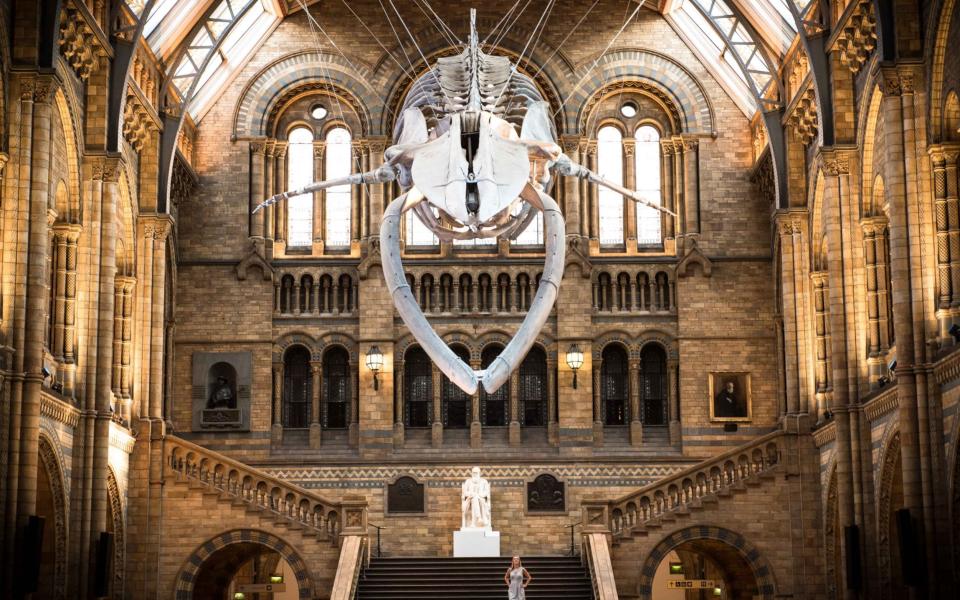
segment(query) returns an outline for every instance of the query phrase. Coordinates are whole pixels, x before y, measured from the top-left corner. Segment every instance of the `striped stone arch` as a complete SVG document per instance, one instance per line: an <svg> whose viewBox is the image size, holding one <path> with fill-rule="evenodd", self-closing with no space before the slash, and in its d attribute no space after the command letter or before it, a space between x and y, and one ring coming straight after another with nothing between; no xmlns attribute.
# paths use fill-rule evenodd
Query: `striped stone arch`
<svg viewBox="0 0 960 600"><path fill-rule="evenodd" d="M675 338L666 332L655 330L650 330L642 333L637 341L637 349L638 355L646 345L652 344L659 345L664 351L668 359L678 359L679 348Z"/></svg>
<svg viewBox="0 0 960 600"><path fill-rule="evenodd" d="M54 443L55 437L50 437L46 431L42 431L39 437L38 453L39 459L47 473L50 484L50 490L53 503L54 513L53 518L47 526L54 528L54 581L52 587L54 598L61 599L68 597L66 591L68 575L68 537L69 533L68 520L69 491L67 487L68 483L58 444Z"/></svg>
<svg viewBox="0 0 960 600"><path fill-rule="evenodd" d="M235 111L233 133L234 139L270 136L269 127L273 110L289 97L310 88L336 93L348 103L360 119L363 131L358 133L357 137L379 134L379 125L382 121L383 101L371 82L372 74L367 67L354 61L351 65L338 55L308 51L302 51L281 58L268 65L251 78L241 94Z"/></svg>
<svg viewBox="0 0 960 600"><path fill-rule="evenodd" d="M681 65L665 55L650 50L633 48L611 52L601 57L597 65L575 90L560 89L569 98L564 106L564 121L567 131L587 135L587 121L595 105L612 89L617 89L627 86L637 86L671 104L678 119L679 133L686 133L711 135L716 131L713 106L701 85L692 74ZM571 87L588 72L593 64L592 60L583 62L571 80Z"/></svg>
<svg viewBox="0 0 960 600"><path fill-rule="evenodd" d="M312 359L318 360L320 355L318 343L313 337L308 334L300 332L292 332L282 336L275 341L273 347L272 361L275 363L283 362L284 355L289 348L296 345L300 345L305 347L310 351Z"/></svg>
<svg viewBox="0 0 960 600"><path fill-rule="evenodd" d="M621 331L611 331L605 333L594 340L592 346L593 362L598 365L602 358L602 354L607 345L616 343L622 345L627 352L629 358L634 359L639 357L639 347L634 338L626 333Z"/></svg>
<svg viewBox="0 0 960 600"><path fill-rule="evenodd" d="M651 551L643 564L638 583L639 599L644 600L651 600L653 581L658 565L666 558L669 553L684 543L699 540L710 540L722 542L736 550L749 566L755 578L759 594L754 598L773 599L776 593L776 587L772 569L756 547L738 533L720 527L703 525L689 527L676 531L658 543Z"/></svg>
<svg viewBox="0 0 960 600"><path fill-rule="evenodd" d="M335 347L340 347L346 350L349 356L350 362L354 365L358 364L359 354L359 347L355 339L350 336L339 333L329 333L322 336L315 342L315 346L310 349L314 352L313 360L322 360L326 351Z"/></svg>
<svg viewBox="0 0 960 600"><path fill-rule="evenodd" d="M304 600L313 598L313 580L307 566L295 549L289 543L274 535L263 531L247 529L239 529L223 533L209 540L196 549L187 560L177 576L175 591L175 600L192 600L196 578L204 562L217 551L229 545L239 543L255 543L277 552L291 567L297 580L299 591L298 597Z"/></svg>

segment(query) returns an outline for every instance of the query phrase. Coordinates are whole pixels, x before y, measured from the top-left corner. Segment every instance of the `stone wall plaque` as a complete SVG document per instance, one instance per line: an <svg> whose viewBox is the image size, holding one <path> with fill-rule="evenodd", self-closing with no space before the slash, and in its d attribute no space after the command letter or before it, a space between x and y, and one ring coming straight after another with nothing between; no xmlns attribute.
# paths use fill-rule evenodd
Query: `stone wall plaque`
<svg viewBox="0 0 960 600"><path fill-rule="evenodd" d="M192 356L192 431L250 431L250 417L252 358L250 352L195 352Z"/></svg>
<svg viewBox="0 0 960 600"><path fill-rule="evenodd" d="M424 484L420 483L408 476L401 476L387 486L387 514L410 513L425 513L425 501Z"/></svg>
<svg viewBox="0 0 960 600"><path fill-rule="evenodd" d="M550 474L541 474L527 484L527 512L565 512L565 484Z"/></svg>

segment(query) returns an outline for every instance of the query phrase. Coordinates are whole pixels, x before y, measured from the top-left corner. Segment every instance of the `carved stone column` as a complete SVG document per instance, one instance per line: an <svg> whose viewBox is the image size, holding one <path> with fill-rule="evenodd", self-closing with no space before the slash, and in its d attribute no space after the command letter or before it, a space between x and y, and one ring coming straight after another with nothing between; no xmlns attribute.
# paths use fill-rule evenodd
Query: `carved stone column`
<svg viewBox="0 0 960 600"><path fill-rule="evenodd" d="M441 372L434 363L432 366L432 379L433 397L432 410L433 418L431 436L432 446L436 448L441 447L443 443L443 425L442 416L443 412L442 401L442 383L443 377Z"/></svg>
<svg viewBox="0 0 960 600"><path fill-rule="evenodd" d="M287 179L286 156L288 147L287 142L277 142L275 146L276 161L275 178L275 185L276 189L286 189L287 185ZM287 202L281 202L274 205L275 233L275 241L281 248L285 248L287 237Z"/></svg>
<svg viewBox="0 0 960 600"><path fill-rule="evenodd" d="M322 363L319 361L311 361L312 386L311 411L311 419L309 437L309 444L311 449L320 449L322 441L322 427L321 423L322 409Z"/></svg>
<svg viewBox="0 0 960 600"><path fill-rule="evenodd" d="M548 444L554 446L559 445L559 427L557 409L557 373L558 367L557 363L558 359L556 355L548 356L547 363L547 434Z"/></svg>
<svg viewBox="0 0 960 600"><path fill-rule="evenodd" d="M520 409L519 390L519 370L516 370L511 373L509 380L509 410L510 418L508 436L510 446L516 447L521 445Z"/></svg>
<svg viewBox="0 0 960 600"><path fill-rule="evenodd" d="M811 280L814 298L815 356L816 363L815 376L815 391L817 403L817 413L818 421L822 419L825 412L831 408L830 396L832 368L830 356L831 350L830 336L829 291L827 272L823 271L811 272Z"/></svg>
<svg viewBox="0 0 960 600"><path fill-rule="evenodd" d="M780 211L774 216L780 241L780 286L782 295L785 362L785 383L786 413L791 416L809 412L806 399L809 393L808 372L808 299L806 277L808 247L806 241L806 211Z"/></svg>
<svg viewBox="0 0 960 600"><path fill-rule="evenodd" d="M633 138L625 138L622 140L623 154L623 161L624 187L631 190L636 190L636 161L635 157L636 145L636 140ZM626 248L636 248L637 230L637 204L630 200L624 197L624 231L626 243Z"/></svg>
<svg viewBox="0 0 960 600"><path fill-rule="evenodd" d="M312 230L312 254L317 255L324 253L325 242L326 206L326 190L318 190L313 193ZM325 155L326 141L313 141L314 180L320 180L325 179Z"/></svg>
<svg viewBox="0 0 960 600"><path fill-rule="evenodd" d="M114 332L114 350L112 376L112 387L115 398L120 402L117 410L122 420L129 427L131 420L130 372L132 356L132 335L133 297L136 279L128 276L119 276L115 279Z"/></svg>
<svg viewBox="0 0 960 600"><path fill-rule="evenodd" d="M679 386L679 361L675 358L669 358L667 361L667 367L668 375L667 379L668 387L667 396L670 408L669 434L669 438L671 445L679 445L682 440L682 431L680 407Z"/></svg>
<svg viewBox="0 0 960 600"><path fill-rule="evenodd" d="M929 149L933 170L933 183L936 235L937 273L938 294L937 303L937 317L939 325L941 344L953 344L953 337L949 335L949 328L960 320L960 310L956 310L960 302L960 208L958 202L957 158L960 151L960 144L947 143L934 146Z"/></svg>
<svg viewBox="0 0 960 600"><path fill-rule="evenodd" d="M666 207L676 212L679 205L679 196L680 182L676 178L674 146L671 139L660 139L662 157L661 166L661 181L663 182L664 196ZM671 239L676 237L676 219L671 215L663 214L663 239Z"/></svg>
<svg viewBox="0 0 960 600"><path fill-rule="evenodd" d="M641 364L639 358L630 358L628 365L629 417L630 415L630 437L631 445L635 447L640 447L642 443L643 431L641 416L640 393L640 386Z"/></svg>
<svg viewBox="0 0 960 600"><path fill-rule="evenodd" d="M563 201L566 235L581 235L581 221L580 217L581 207L580 184L579 178L567 176L564 180L564 196ZM562 141L564 153L574 162L580 163L580 152L581 138L574 136L565 136Z"/></svg>
<svg viewBox="0 0 960 600"><path fill-rule="evenodd" d="M263 239L265 230L264 223L264 212L260 211L254 214L252 210L264 200L264 172L265 144L262 140L249 143L250 160L249 191L249 236L255 239Z"/></svg>
<svg viewBox="0 0 960 600"><path fill-rule="evenodd" d="M351 187L351 210L350 239L354 242L359 242L361 235L361 225L363 216L361 208L365 203L365 194L367 186L359 185L355 185ZM352 159L351 163L352 167L352 172L361 171L367 171L365 164L369 159L365 143L360 141L354 141L351 146Z"/></svg>
<svg viewBox="0 0 960 600"><path fill-rule="evenodd" d="M273 363L273 399L272 421L271 436L273 445L278 445L282 443L283 433L282 417L283 401L283 362Z"/></svg>
<svg viewBox="0 0 960 600"><path fill-rule="evenodd" d="M404 401L405 391L404 366L402 358L395 362L394 413L394 419L393 442L395 450L404 447L405 430L404 419ZM395 352L394 356L398 356Z"/></svg>
<svg viewBox="0 0 960 600"><path fill-rule="evenodd" d="M276 166L276 140L269 140L265 146L265 170L264 179L265 183L264 194L264 198L268 198L284 190L282 189L277 189L275 172ZM273 248L273 242L276 236L275 229L276 222L274 214L276 209L276 205L263 208L264 216L265 237L266 239L265 248L269 253L268 257L272 256Z"/></svg>
<svg viewBox="0 0 960 600"><path fill-rule="evenodd" d="M351 377L351 394L349 415L348 436L348 443L350 447L357 448L359 445L360 429L359 422L360 413L359 394L360 390L359 377L359 366L355 361L351 361L350 367Z"/></svg>
<svg viewBox="0 0 960 600"><path fill-rule="evenodd" d="M470 444L471 448L480 448L482 445L482 425L480 419L480 410L481 398L483 394L482 386L478 386L477 392L472 396L471 401ZM481 364L479 360L471 360L471 368L475 371L481 369Z"/></svg>
<svg viewBox="0 0 960 600"><path fill-rule="evenodd" d="M684 215L685 229L684 234L700 234L699 199L699 150L697 138L684 136L683 141L683 175L684 197Z"/></svg>
<svg viewBox="0 0 960 600"><path fill-rule="evenodd" d="M593 432L593 443L594 447L603 447L604 421L603 415L601 368L602 361L598 356L594 361L592 373L593 401L593 411L594 415Z"/></svg>
<svg viewBox="0 0 960 600"><path fill-rule="evenodd" d="M599 204L598 187L583 181L584 186L581 189L581 199L586 202L589 208L588 214L590 215L588 233L590 240L591 247L595 246L599 248ZM586 166L596 173L597 167L597 145L596 141L589 141L586 147Z"/></svg>
<svg viewBox="0 0 960 600"><path fill-rule="evenodd" d="M51 350L57 360L62 362L57 375L65 396L74 397L77 361L76 352L76 310L78 242L82 226L71 224L61 223L54 225L54 230L56 249L56 266L57 270L55 288L54 325L53 346Z"/></svg>

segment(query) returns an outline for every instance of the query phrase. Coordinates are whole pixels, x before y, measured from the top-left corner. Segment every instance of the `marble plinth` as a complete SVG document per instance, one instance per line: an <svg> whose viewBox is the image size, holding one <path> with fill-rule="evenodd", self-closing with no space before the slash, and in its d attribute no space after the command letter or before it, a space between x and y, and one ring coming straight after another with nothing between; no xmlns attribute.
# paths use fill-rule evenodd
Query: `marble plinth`
<svg viewBox="0 0 960 600"><path fill-rule="evenodd" d="M500 533L495 531L476 529L454 531L454 557L500 557Z"/></svg>

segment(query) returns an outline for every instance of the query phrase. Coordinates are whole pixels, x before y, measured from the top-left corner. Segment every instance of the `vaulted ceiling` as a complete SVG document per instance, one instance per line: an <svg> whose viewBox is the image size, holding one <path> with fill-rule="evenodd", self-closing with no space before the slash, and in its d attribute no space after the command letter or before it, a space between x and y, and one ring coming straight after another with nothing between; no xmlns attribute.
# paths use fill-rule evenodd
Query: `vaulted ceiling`
<svg viewBox="0 0 960 600"><path fill-rule="evenodd" d="M154 53L168 65L174 86L195 120L200 120L226 85L285 17L308 8L312 16L322 21L324 5L344 0L155 0L143 34ZM777 68L797 38L796 19L788 2L795 2L796 15L804 15L813 0L646 0L642 8L660 12L728 92L744 113L750 115L784 100L778 96ZM526 3L532 13L540 13L547 4L547 0ZM414 0L417 7L431 9L431 0ZM408 3L402 3L403 10L411 10ZM628 5L638 0L622 0Z"/></svg>

